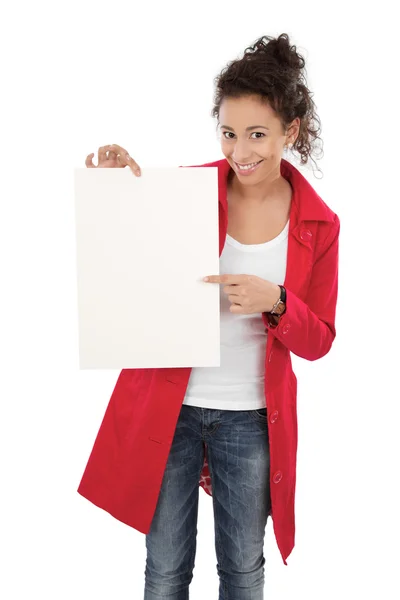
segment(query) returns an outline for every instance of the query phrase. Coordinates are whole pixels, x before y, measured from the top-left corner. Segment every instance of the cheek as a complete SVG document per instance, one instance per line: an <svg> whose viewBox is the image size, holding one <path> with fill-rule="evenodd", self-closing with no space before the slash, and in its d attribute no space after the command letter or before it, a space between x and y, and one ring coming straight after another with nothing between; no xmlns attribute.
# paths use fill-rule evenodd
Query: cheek
<svg viewBox="0 0 400 600"><path fill-rule="evenodd" d="M221 149L224 154L230 154L232 151L234 146L233 146L232 142L230 142L222 138L220 140Z"/></svg>
<svg viewBox="0 0 400 600"><path fill-rule="evenodd" d="M266 148L265 149L265 153L264 151L263 155L266 161L273 162L281 159L281 155L280 152L279 147L276 146L272 144L271 144Z"/></svg>

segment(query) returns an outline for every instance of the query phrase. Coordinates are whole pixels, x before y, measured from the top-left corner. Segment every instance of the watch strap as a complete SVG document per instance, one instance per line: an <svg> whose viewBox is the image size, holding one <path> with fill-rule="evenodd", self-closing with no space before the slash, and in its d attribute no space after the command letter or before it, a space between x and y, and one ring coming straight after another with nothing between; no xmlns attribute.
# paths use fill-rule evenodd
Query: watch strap
<svg viewBox="0 0 400 600"><path fill-rule="evenodd" d="M286 309L286 290L284 286L283 285L279 285L281 292L280 297L276 303L274 305L271 311L271 314L276 315L280 315L284 313Z"/></svg>

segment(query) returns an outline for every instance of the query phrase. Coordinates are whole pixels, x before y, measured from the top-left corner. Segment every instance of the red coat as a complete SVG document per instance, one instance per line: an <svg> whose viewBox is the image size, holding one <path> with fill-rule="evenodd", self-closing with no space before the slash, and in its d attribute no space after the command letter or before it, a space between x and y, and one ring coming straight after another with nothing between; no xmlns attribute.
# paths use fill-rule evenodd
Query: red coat
<svg viewBox="0 0 400 600"><path fill-rule="evenodd" d="M263 314L264 323L269 333L266 347L265 370L267 385L266 400L270 449L271 513L276 540L284 563L294 547L295 533L295 501L297 434L297 379L292 369L291 352L309 361L317 360L328 353L335 337L335 317L338 287L338 241L340 225L339 218L322 200L298 169L282 158L281 173L291 183L293 190L291 208L286 277L284 283L287 290L286 312L281 318L278 327L271 325ZM122 522L145 534L149 532L178 418L192 368L145 369L122 369L115 386L78 488L80 494ZM230 168L228 160L223 160L195 166L218 167L220 255L224 246L227 229L227 179ZM212 488L206 457L199 484L211 497ZM161 313L154 318L165 318Z"/></svg>

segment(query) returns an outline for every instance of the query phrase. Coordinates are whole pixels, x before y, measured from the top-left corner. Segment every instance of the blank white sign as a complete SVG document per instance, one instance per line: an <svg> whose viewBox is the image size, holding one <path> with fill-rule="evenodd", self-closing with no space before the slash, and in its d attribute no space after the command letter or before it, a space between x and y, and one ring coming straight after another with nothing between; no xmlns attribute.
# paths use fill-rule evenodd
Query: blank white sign
<svg viewBox="0 0 400 600"><path fill-rule="evenodd" d="M206 275L219 273L218 182L218 167L143 168L141 177L136 177L129 169L99 168L75 168L75 200L80 369L160 368L169 367L207 367L220 365L220 298L219 285L202 282Z"/></svg>

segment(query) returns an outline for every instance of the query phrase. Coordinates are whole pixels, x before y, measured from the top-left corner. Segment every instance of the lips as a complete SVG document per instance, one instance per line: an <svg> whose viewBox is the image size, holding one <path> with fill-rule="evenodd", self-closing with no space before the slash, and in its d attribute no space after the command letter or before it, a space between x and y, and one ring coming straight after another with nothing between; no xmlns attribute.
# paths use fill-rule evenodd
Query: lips
<svg viewBox="0 0 400 600"><path fill-rule="evenodd" d="M255 163L252 167L244 169L240 167L236 161L234 161L235 167L237 172L242 176L246 176L251 174L257 170L260 163L264 161L263 160L262 158L261 160ZM248 163L251 164L253 163Z"/></svg>
<svg viewBox="0 0 400 600"><path fill-rule="evenodd" d="M261 161L260 159L260 161L252 163L249 163L245 165L241 165L235 161L234 161L237 167L238 166L240 168L244 166L247 166L251 164L252 166L253 167L260 163Z"/></svg>

